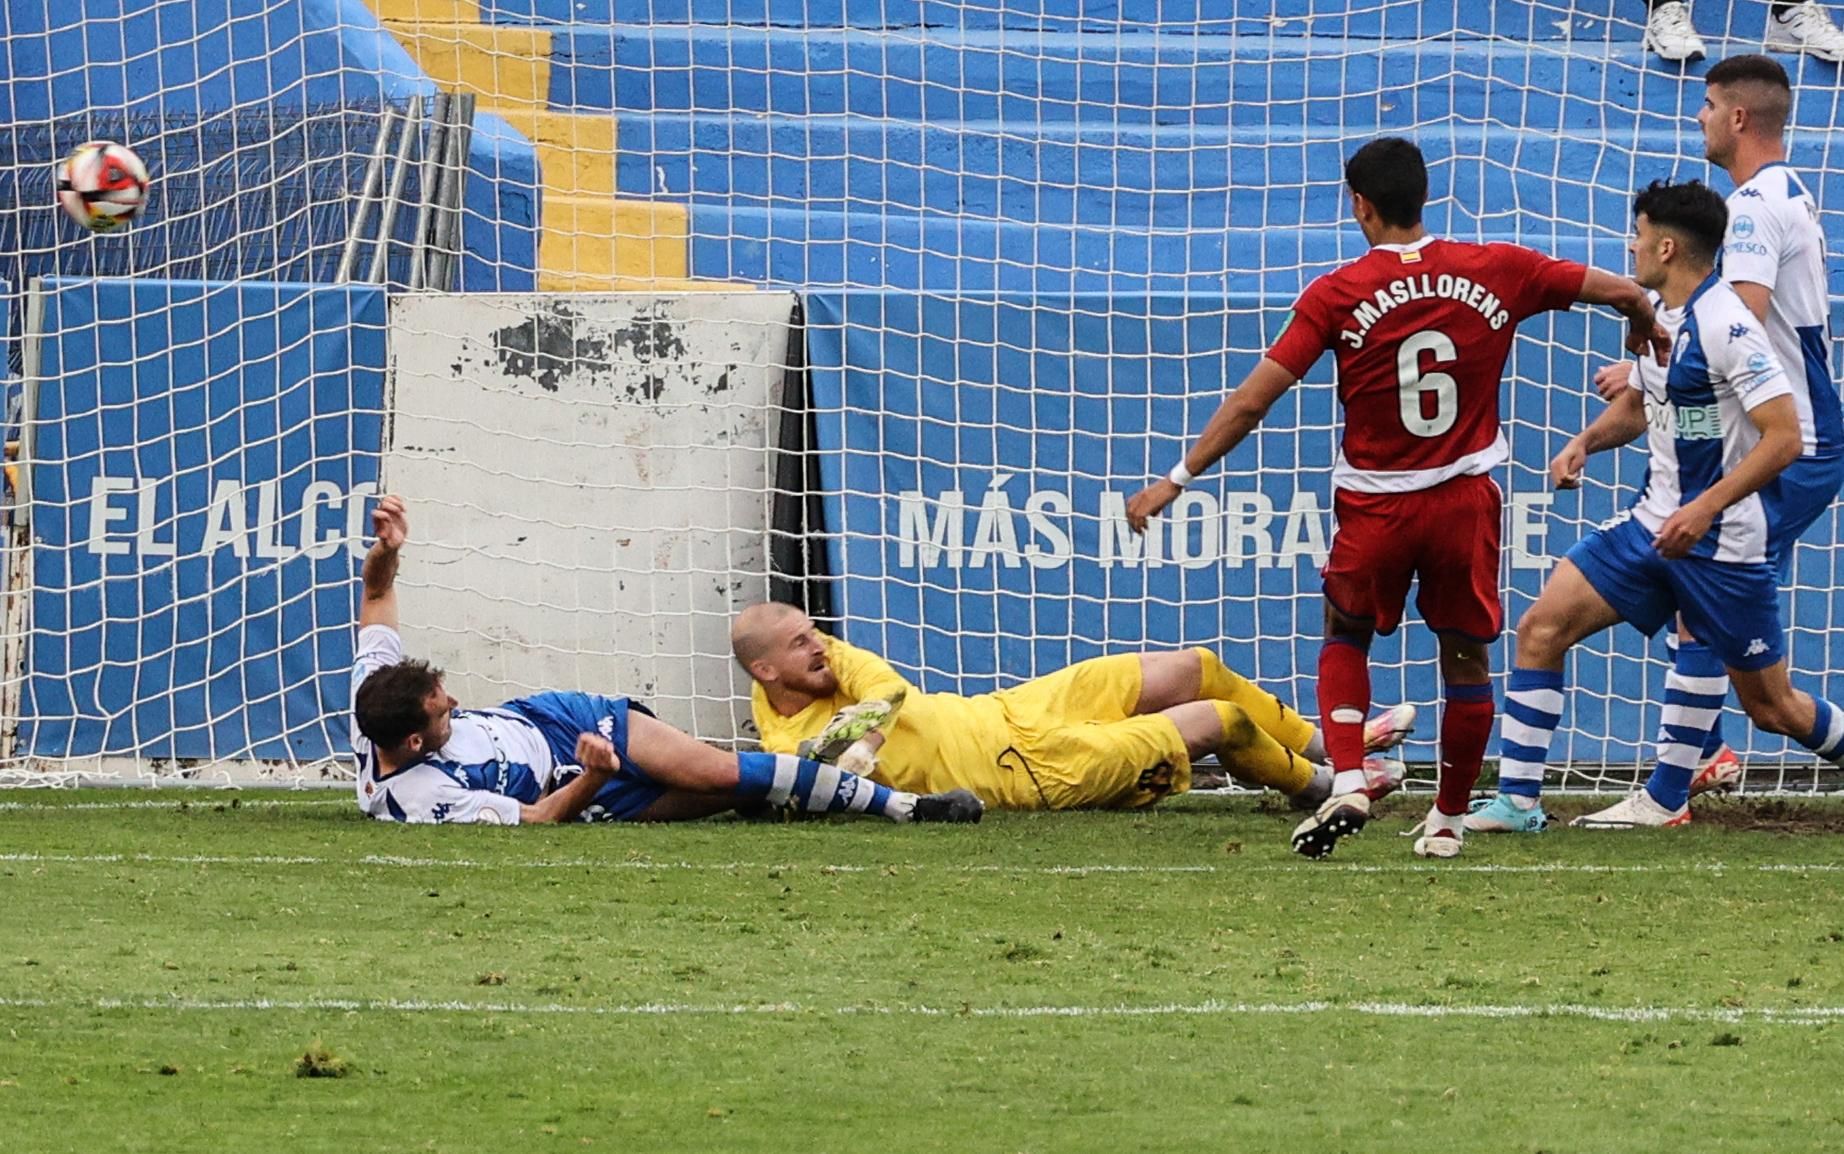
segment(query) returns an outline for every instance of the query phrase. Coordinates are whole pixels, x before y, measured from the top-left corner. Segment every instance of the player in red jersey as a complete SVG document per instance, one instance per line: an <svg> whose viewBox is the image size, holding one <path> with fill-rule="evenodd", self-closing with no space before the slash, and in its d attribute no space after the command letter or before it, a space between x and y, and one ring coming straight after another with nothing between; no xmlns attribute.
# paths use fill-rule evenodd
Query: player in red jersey
<svg viewBox="0 0 1844 1154"><path fill-rule="evenodd" d="M1355 218L1372 248L1367 255L1315 280L1300 297L1280 339L1220 407L1178 466L1129 500L1127 518L1137 531L1175 499L1185 485L1236 447L1327 348L1335 351L1345 427L1333 477L1337 531L1323 575L1326 632L1317 670L1321 728L1336 775L1333 795L1292 833L1295 851L1314 858L1330 853L1340 837L1360 831L1370 815L1362 774L1362 726L1371 704L1367 654L1374 635L1396 630L1411 582L1419 579L1417 607L1438 638L1445 701L1441 722L1439 791L1416 853L1449 858L1460 850L1461 822L1495 721L1487 646L1502 632L1499 548L1502 495L1491 473L1510 456L1499 415L1499 384L1518 324L1529 316L1581 302L1611 305L1631 322L1627 348L1664 357L1667 341L1643 290L1629 279L1508 244L1475 245L1433 238L1422 226L1427 170L1417 145L1393 136L1369 142L1349 159L1345 173Z"/></svg>

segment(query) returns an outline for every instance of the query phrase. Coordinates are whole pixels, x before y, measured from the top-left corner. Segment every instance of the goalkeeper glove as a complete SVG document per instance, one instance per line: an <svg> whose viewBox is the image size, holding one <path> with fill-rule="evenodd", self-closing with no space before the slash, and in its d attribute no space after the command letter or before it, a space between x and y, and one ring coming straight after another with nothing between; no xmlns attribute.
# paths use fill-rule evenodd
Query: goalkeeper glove
<svg viewBox="0 0 1844 1154"><path fill-rule="evenodd" d="M856 703L840 710L811 742L810 751L803 742L803 755L824 762L834 762L853 744L871 732L888 724L900 708L907 694L900 690L888 700L874 699Z"/></svg>

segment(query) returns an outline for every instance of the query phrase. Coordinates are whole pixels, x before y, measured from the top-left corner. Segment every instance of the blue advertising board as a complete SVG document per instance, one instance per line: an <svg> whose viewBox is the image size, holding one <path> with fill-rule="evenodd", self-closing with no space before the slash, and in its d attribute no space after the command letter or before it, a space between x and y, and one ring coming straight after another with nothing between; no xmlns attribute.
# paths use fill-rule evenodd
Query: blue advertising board
<svg viewBox="0 0 1844 1154"><path fill-rule="evenodd" d="M42 283L29 480L32 578L30 637L20 731L22 753L49 758L130 754L149 759L317 759L341 752L366 495L377 490L383 429L386 296L374 287L159 281L53 280Z"/></svg>
<svg viewBox="0 0 1844 1154"><path fill-rule="evenodd" d="M1312 716L1322 611L1318 573L1332 532L1330 478L1339 421L1328 356L1273 409L1260 430L1183 496L1157 531L1139 539L1124 524L1125 499L1169 468L1282 326L1286 307L1258 297L953 297L871 292L809 295L807 337L837 610L846 638L880 651L928 690L982 692L1103 653L1204 644ZM1580 311L1528 321L1521 332L1502 398L1514 459L1498 478L1506 493L1504 580L1508 628L1534 598L1552 564L1575 540L1625 507L1643 476L1644 455L1635 448L1595 457L1581 492L1551 493L1546 462L1601 406L1587 383L1593 368L1621 354L1618 318ZM1662 646L1624 627L1585 642L1570 666L1575 693L1555 759L1620 765L1648 755L1664 671ZM1834 513L1813 529L1802 547L1788 604L1796 682L1820 690L1818 675L1840 666ZM1375 701L1438 702L1433 641L1411 608L1406 629L1377 643L1372 656ZM1784 746L1755 735L1752 750L1777 754ZM1501 672L1510 658L1509 638L1494 651ZM1409 754L1431 760L1433 745L1421 743ZM1419 736L1433 738L1432 715Z"/></svg>

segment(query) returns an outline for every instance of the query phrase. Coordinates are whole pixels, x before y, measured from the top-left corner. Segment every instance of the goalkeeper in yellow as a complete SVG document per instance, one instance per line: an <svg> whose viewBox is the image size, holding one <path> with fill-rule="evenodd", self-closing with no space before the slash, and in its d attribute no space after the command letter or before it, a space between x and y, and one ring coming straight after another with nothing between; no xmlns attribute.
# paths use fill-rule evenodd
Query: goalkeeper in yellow
<svg viewBox="0 0 1844 1154"><path fill-rule="evenodd" d="M732 623L734 657L752 679L752 713L765 751L805 754L898 789L926 792L966 788L990 806L1023 810L1092 808L1139 809L1191 788L1193 760L1214 753L1229 774L1243 783L1275 788L1309 811L1330 793L1331 775L1317 728L1203 648L1098 657L1004 690L972 696L920 692L878 655L822 633L798 607L771 603L748 607ZM1413 725L1414 706L1398 705L1366 726L1366 749L1380 751L1398 744ZM1401 762L1373 756L1365 765L1374 798L1394 790L1403 778Z"/></svg>

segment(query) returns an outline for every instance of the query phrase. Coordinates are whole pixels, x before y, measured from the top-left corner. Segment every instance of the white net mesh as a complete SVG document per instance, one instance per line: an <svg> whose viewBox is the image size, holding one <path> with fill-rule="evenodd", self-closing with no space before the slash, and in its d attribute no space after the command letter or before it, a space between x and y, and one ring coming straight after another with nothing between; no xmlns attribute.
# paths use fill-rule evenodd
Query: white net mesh
<svg viewBox="0 0 1844 1154"><path fill-rule="evenodd" d="M635 692L704 738L733 740L741 713L720 625L732 607L770 588L772 522L828 570L809 590L848 637L881 650L928 689L982 691L1098 653L1202 643L1311 713L1335 419L1325 363L1145 546L1122 531L1123 498L1165 467L1272 338L1291 300L1312 277L1363 250L1346 209L1341 162L1359 142L1389 131L1416 138L1432 164L1431 230L1465 240L1508 239L1620 270L1633 190L1658 176L1711 178L1694 121L1702 70L1665 65L1642 49L1643 0L1241 0L1225 5L1058 0L897 3L892 0L376 0L383 29L348 7L336 61L295 48L317 76L415 69L480 100L480 135L503 144L489 173L475 146L461 288L588 292L573 304L408 298L364 317L397 358L392 390L380 372L373 471L353 463L364 451L278 433L277 518L300 517L310 483L402 489L429 528L404 580L412 640L454 668L470 701L548 684ZM147 156L176 224L134 232L122 248L21 226L19 251L46 256L39 273L328 280L351 214L290 208L280 193L321 171L350 197L373 149L345 105L277 130L270 102L236 101L221 116L268 125L260 142L196 146L193 169L168 154L197 124L119 132ZM1585 378L1619 347L1612 318L1575 315L1525 326L1510 372L1506 609L1514 621L1565 547L1628 500L1643 464L1635 451L1599 460L1582 496L1548 494L1542 465L1597 408ZM344 694L330 636L348 627L349 552L276 589L287 615L326 652L274 692L313 687L318 705L253 724L250 705L149 677L143 642L92 662L128 684L125 697L60 705L71 716L144 717L121 754L143 769L168 756L152 700L203 692L211 761L249 756L282 734L315 733L336 750ZM1649 758L1664 652L1623 629L1587 642L1570 666L1576 689L1554 752L1575 786L1624 782ZM111 393L91 419L136 489L32 493L34 522L65 517L86 542L94 509L131 542L166 434L137 429L120 449L104 413L139 422L143 409ZM1787 611L1797 681L1836 698L1835 523L1827 516L1799 549ZM116 600L105 575L141 554L108 554L68 620L30 612L15 584L10 683L23 691L45 645L70 647L94 614L129 631L155 618L145 599ZM1797 95L1791 162L1808 174L1834 241L1836 69L1786 55ZM105 358L143 380L189 305L132 303L121 323L58 317L106 337ZM1437 705L1431 641L1415 627L1373 651L1375 699ZM1824 780L1808 758L1728 718L1754 788L1808 788ZM1713 57L1760 48L1768 5L1750 0L1704 0L1695 13ZM228 383L256 362L294 367L312 324L292 344L204 340L203 381ZM1 160L31 228L50 220L36 186L63 140ZM170 112L183 84L145 95L91 93L86 113ZM248 597L262 558L211 571L203 597ZM808 417L790 420L780 366L805 354ZM176 197L215 163L236 196ZM789 469L768 448L810 431L815 452ZM685 346L669 354L626 334L658 322ZM713 298L701 309L682 289L792 289ZM344 514L316 489L319 532ZM82 755L45 746L34 765L56 767ZM271 331L282 304L243 304ZM246 483L252 527L271 500ZM1408 753L1432 761L1431 722ZM218 635L260 615L226 610ZM519 168L516 138L530 141L536 169Z"/></svg>

